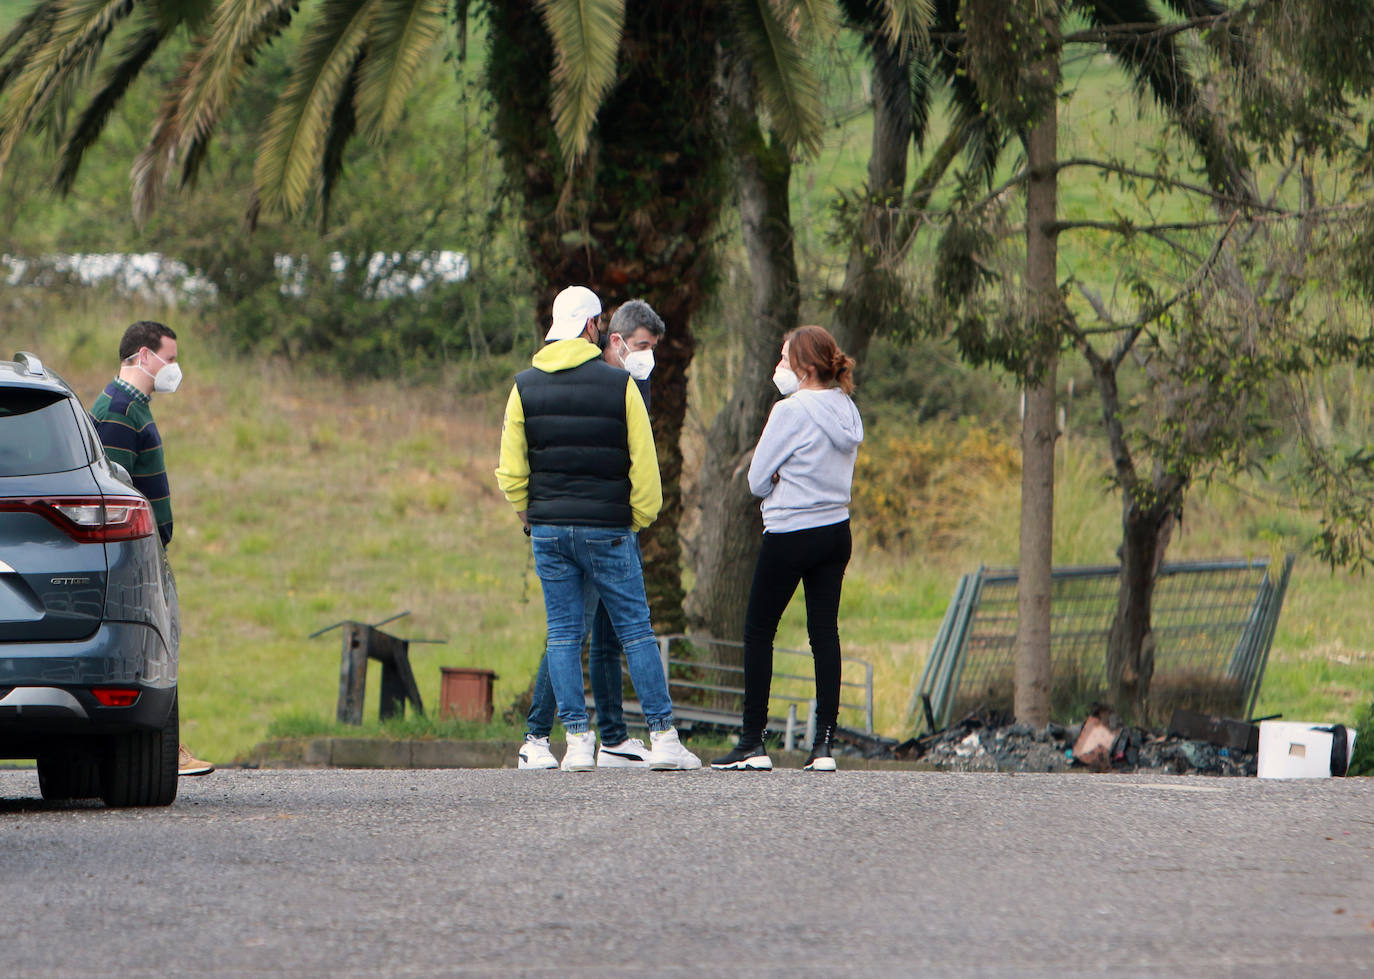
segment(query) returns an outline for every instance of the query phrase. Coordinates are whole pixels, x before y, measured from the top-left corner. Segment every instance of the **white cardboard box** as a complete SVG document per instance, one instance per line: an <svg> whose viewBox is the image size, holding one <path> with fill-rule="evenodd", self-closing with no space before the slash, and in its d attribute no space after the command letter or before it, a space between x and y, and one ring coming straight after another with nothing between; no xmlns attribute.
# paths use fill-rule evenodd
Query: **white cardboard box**
<svg viewBox="0 0 1374 979"><path fill-rule="evenodd" d="M1257 764L1257 777L1281 779L1330 777L1333 733L1319 729L1333 725L1297 722L1263 721L1259 725ZM1355 731L1347 727L1347 760L1353 751Z"/></svg>

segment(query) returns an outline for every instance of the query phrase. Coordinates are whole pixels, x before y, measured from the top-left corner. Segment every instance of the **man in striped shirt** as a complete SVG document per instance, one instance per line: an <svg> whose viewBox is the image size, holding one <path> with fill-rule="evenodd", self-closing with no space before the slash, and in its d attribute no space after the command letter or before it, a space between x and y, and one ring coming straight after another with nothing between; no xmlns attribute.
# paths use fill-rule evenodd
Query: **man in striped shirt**
<svg viewBox="0 0 1374 979"><path fill-rule="evenodd" d="M135 486L151 502L163 545L169 544L174 532L169 488L161 439L151 411L151 397L154 391L173 391L176 387L165 379L159 385L158 376L166 376L174 364L175 379L179 384L180 376L175 333L163 324L140 320L129 327L122 338L119 350L121 365L118 375L94 402L91 412L108 456L128 471Z"/></svg>
<svg viewBox="0 0 1374 979"><path fill-rule="evenodd" d="M125 330L119 349L121 367L117 376L93 403L91 413L96 429L110 459L128 471L137 490L150 500L163 546L169 545L173 534L172 508L161 439L150 409L153 392L174 393L181 381L181 368L177 358L177 335L164 324L151 321L138 321ZM179 752L179 775L205 775L214 770L213 764L197 759L183 743Z"/></svg>

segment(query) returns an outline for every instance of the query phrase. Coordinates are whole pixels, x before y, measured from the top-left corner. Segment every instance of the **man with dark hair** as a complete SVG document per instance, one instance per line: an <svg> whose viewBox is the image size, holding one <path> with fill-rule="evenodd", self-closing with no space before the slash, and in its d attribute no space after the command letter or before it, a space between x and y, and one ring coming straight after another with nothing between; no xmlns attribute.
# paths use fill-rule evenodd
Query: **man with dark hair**
<svg viewBox="0 0 1374 979"><path fill-rule="evenodd" d="M172 393L178 389L183 374L178 359L176 334L168 327L155 321L137 321L126 330L119 344L120 372L93 403L91 413L100 438L110 459L127 470L136 489L150 501L163 545L168 546L174 533L170 494L161 439L150 409L152 393ZM179 775L207 775L215 769L212 764L195 758L185 745L180 746Z"/></svg>
<svg viewBox="0 0 1374 979"><path fill-rule="evenodd" d="M177 361L176 334L163 324L150 321L138 321L125 331L119 346L120 368L117 378L108 385L90 409L109 458L128 470L136 487L152 504L163 545L169 544L173 534L173 520L161 439L151 412L151 396L154 391L170 393L180 384L181 369Z"/></svg>
<svg viewBox="0 0 1374 979"><path fill-rule="evenodd" d="M650 619L636 534L656 517L663 501L656 454L644 401L630 374L605 362L598 348L600 301L588 288L575 286L563 290L554 300L552 324L530 368L518 373L506 405L497 482L529 533L547 612L546 658L549 678L567 737L563 771L586 771L596 768L596 741L586 710L580 654L585 632L589 588L605 605L614 630L623 643L630 674L650 731L649 767L656 770L700 769L700 759L683 746L673 725L671 700Z"/></svg>
<svg viewBox="0 0 1374 979"><path fill-rule="evenodd" d="M598 768L650 768L650 753L640 738L630 738L623 714L622 649L604 604L597 599L590 634L588 668L601 742L595 760ZM603 360L628 371L635 380L647 407L649 403L649 375L653 368L653 352L666 331L663 321L646 301L635 299L622 304L612 315L608 331L600 337L604 347ZM527 719L527 733L518 755L518 769L553 769L559 765L548 744L556 714L556 702L549 679L547 657L542 659L532 689L532 703Z"/></svg>

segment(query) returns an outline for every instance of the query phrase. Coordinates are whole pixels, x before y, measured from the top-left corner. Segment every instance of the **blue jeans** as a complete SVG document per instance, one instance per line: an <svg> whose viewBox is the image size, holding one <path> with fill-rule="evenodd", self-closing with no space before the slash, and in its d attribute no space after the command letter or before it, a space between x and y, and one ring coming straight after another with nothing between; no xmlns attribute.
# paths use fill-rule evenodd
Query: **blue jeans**
<svg viewBox="0 0 1374 979"><path fill-rule="evenodd" d="M596 716L602 744L615 745L623 743L629 737L623 714L623 683L621 665L621 646L612 626L606 608L592 593L595 609L592 621L589 654L590 684L596 708ZM527 735L536 739L550 736L556 716L557 705L549 678L546 655L541 660L532 692L532 703L527 719Z"/></svg>
<svg viewBox="0 0 1374 979"><path fill-rule="evenodd" d="M557 717L569 733L586 733L590 726L586 710L580 650L587 631L585 589L590 585L604 606L614 632L623 646L630 675L650 731L666 730L672 726L672 704L650 620L637 537L630 529L559 525L533 525L531 538L535 564L543 588L547 618L546 665L557 706Z"/></svg>

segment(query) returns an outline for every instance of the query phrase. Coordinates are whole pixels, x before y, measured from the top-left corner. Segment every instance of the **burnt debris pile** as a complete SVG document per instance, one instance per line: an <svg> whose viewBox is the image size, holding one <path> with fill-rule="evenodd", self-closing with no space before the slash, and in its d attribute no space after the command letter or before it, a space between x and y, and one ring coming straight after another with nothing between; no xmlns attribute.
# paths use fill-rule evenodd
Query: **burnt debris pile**
<svg viewBox="0 0 1374 979"><path fill-rule="evenodd" d="M1120 725L1109 708L1094 708L1082 724L1066 726L1052 723L1042 729L1016 723L1002 712L972 713L947 728L907 740L889 749L893 758L923 761L943 771L1030 772L1110 771L1227 776L1255 776L1257 771L1257 748L1251 735L1254 724L1177 712L1166 731L1152 731Z"/></svg>

